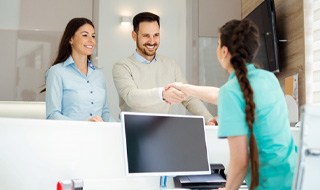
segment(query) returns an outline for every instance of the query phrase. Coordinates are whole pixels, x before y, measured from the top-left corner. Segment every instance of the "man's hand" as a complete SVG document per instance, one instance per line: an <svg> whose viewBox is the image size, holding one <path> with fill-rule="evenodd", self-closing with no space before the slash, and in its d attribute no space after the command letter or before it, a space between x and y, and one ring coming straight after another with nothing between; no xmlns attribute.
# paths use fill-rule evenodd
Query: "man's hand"
<svg viewBox="0 0 320 190"><path fill-rule="evenodd" d="M172 104L176 104L180 103L186 99L187 97L187 95L177 89L173 87L168 87L164 88L164 89L162 93L163 98L167 103Z"/></svg>
<svg viewBox="0 0 320 190"><path fill-rule="evenodd" d="M218 125L217 119L218 120L217 116L215 116L215 117L208 121L207 125L211 125L216 126Z"/></svg>

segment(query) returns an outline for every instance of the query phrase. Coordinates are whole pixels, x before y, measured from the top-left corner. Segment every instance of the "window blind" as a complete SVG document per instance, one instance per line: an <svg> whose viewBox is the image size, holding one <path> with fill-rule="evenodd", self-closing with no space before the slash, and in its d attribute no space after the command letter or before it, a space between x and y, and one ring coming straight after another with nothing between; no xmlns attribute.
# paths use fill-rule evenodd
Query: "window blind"
<svg viewBox="0 0 320 190"><path fill-rule="evenodd" d="M320 0L312 0L314 1L313 10L312 29L313 43L312 47L313 49L312 54L313 52L313 64L311 70L312 68L312 87L313 93L312 91L313 96L312 101L313 104L320 104Z"/></svg>
<svg viewBox="0 0 320 190"><path fill-rule="evenodd" d="M305 4L305 52L306 58L305 69L306 99L307 104L320 104L320 0L307 0Z"/></svg>

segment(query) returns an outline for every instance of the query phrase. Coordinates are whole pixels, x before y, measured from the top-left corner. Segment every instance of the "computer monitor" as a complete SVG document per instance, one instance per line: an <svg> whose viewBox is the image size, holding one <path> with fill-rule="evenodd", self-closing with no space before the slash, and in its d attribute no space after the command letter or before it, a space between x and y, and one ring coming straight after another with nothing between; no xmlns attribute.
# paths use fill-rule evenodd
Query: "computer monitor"
<svg viewBox="0 0 320 190"><path fill-rule="evenodd" d="M204 120L203 116L177 115L128 112L121 112L121 120L123 131L126 168L126 174L130 176L166 176L191 175L210 174L210 169L205 137L204 126Z"/></svg>

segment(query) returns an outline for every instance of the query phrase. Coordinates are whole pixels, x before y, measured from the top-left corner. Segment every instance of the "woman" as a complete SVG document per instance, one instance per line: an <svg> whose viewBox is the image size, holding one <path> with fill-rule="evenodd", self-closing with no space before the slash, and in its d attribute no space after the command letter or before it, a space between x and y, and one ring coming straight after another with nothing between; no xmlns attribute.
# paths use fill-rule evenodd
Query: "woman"
<svg viewBox="0 0 320 190"><path fill-rule="evenodd" d="M91 61L91 56L93 53L96 43L94 25L89 19L83 18L73 18L67 25L61 40L57 57L48 71L46 77L46 88L42 91L46 91L46 115L47 119L72 120L76 120L103 121L109 121L109 110L106 95L106 81L102 71L94 66Z"/></svg>
<svg viewBox="0 0 320 190"><path fill-rule="evenodd" d="M171 85L189 94L212 103L218 103L218 117L219 129L218 133L219 137L227 137L230 150L230 161L228 167L228 173L226 187L220 189L238 189L245 178L250 190L255 189L291 189L291 185L295 168L297 152L290 129L286 104L283 92L276 77L270 72L255 68L252 62L259 46L259 33L257 27L252 21L246 20L233 20L220 27L217 51L217 56L221 65L230 75L228 81L219 89L212 87L201 87L176 83Z"/></svg>

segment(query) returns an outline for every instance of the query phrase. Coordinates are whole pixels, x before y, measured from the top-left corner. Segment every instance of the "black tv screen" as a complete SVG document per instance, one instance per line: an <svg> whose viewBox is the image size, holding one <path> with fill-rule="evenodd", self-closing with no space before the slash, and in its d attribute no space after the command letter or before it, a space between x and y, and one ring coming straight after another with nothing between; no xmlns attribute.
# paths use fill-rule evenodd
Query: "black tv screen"
<svg viewBox="0 0 320 190"><path fill-rule="evenodd" d="M121 112L121 120L123 129L126 169L126 174L133 176L165 176L188 175L210 174L210 170L205 139L204 122L203 116L185 115L178 115L158 114L130 112Z"/></svg>
<svg viewBox="0 0 320 190"><path fill-rule="evenodd" d="M276 16L274 2L273 0L264 0L261 4L256 7L245 19L249 19L256 23L259 29L260 33L260 47L254 60L254 63L258 64L261 68L275 73L280 72L279 66L278 45L278 41L276 27Z"/></svg>

